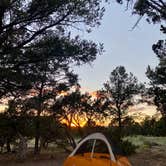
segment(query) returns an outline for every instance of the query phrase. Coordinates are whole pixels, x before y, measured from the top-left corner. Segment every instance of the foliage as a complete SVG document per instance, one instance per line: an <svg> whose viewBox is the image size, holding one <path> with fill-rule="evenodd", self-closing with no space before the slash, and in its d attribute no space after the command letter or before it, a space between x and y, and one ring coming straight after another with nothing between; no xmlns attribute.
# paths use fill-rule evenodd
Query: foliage
<svg viewBox="0 0 166 166"><path fill-rule="evenodd" d="M148 21L150 21L150 18L154 23L159 22L166 19L166 11L165 13L166 9L165 2L162 0L152 1L154 0L140 0L136 2L134 8L134 13L141 15L145 15L145 13L148 17L149 18Z"/></svg>
<svg viewBox="0 0 166 166"><path fill-rule="evenodd" d="M162 118L160 120L156 122L155 127L154 135L159 136L166 136L166 131L165 133L166 129L165 120L166 119Z"/></svg>
<svg viewBox="0 0 166 166"><path fill-rule="evenodd" d="M155 53L156 53L159 60L159 63L154 70L149 67L147 69L147 73L146 71L147 76L150 80L150 82L151 86L149 92L150 90L150 95L154 96L154 103L157 107L158 109L161 113L164 119L165 117L166 119L166 89L165 91L166 83L166 48L166 42L162 41L160 41L155 45L154 44L153 49Z"/></svg>
<svg viewBox="0 0 166 166"><path fill-rule="evenodd" d="M1 148L5 147L3 146L6 145L8 153L9 152L11 151L10 143L12 142L15 142L16 138L16 134L14 129L13 128L12 122L3 114L1 114L0 117L0 136Z"/></svg>
<svg viewBox="0 0 166 166"><path fill-rule="evenodd" d="M148 136L137 135L133 136L129 136L124 138L124 140L129 140L127 141L133 142L131 143L138 147L137 151L141 151L147 149L147 148L151 148L153 146L160 146L164 147L166 144L166 137L160 137Z"/></svg>
<svg viewBox="0 0 166 166"><path fill-rule="evenodd" d="M155 119L144 118L146 119L142 122L142 135L153 135L154 133L156 121Z"/></svg>
<svg viewBox="0 0 166 166"><path fill-rule="evenodd" d="M10 145L13 144L15 144L17 140L22 138L22 135L26 137L27 138L32 138L32 132L31 128L32 124L32 120L29 118L25 116L19 112L16 111L16 104L14 100L10 100L9 102L8 109L3 113L1 113L0 118L0 134L1 144L2 148L6 143L7 151L9 152L12 150Z"/></svg>
<svg viewBox="0 0 166 166"><path fill-rule="evenodd" d="M82 105L86 103L82 100L84 99L83 96L79 90L76 90L76 91L69 93L63 97L63 96L58 99L60 100L56 100L58 101L53 105L54 116L58 119L63 122L64 120L66 124L67 124L70 129L72 126L73 125L77 127L81 127L81 123L85 120L84 115L84 111L82 110L86 109Z"/></svg>
<svg viewBox="0 0 166 166"><path fill-rule="evenodd" d="M123 151L124 155L128 155L127 156L132 154L136 152L136 149L139 148L130 142L131 141L126 140L122 140L119 145L120 149L122 149L122 153Z"/></svg>
<svg viewBox="0 0 166 166"><path fill-rule="evenodd" d="M143 87L143 85L142 84L138 84L137 78L131 73L128 74L123 66L118 66L111 72L109 80L104 85L105 91L109 96L110 105L111 105L110 111L115 117L115 119L117 119L119 127L121 128L122 126L122 120L126 110L129 106L133 104L132 98L133 100L133 95L140 93L140 91Z"/></svg>
<svg viewBox="0 0 166 166"><path fill-rule="evenodd" d="M106 111L108 104L101 96L97 96L96 98L93 98L90 94L86 93L81 93L81 92L78 86L75 91L71 92L70 92L64 96L59 98L55 103L53 106L53 113L56 118L63 123L67 123L66 124L70 133L72 131L72 127L74 126L78 128L79 134L81 137L86 134L90 132L91 128L94 128L97 124L98 122L102 123L103 122L106 115L105 111ZM84 129L82 129L82 128L84 125Z"/></svg>
<svg viewBox="0 0 166 166"><path fill-rule="evenodd" d="M110 125L108 128L109 133L115 137L115 139L119 139L120 138L120 134L122 137L138 135L153 136L166 136L165 130L166 130L165 124L165 120L163 118L157 119L153 118L155 117L149 118L151 117L146 117L142 122L138 123L133 121L131 124L131 121L125 122L125 125L123 121L122 120L123 128L121 129L121 135L118 128L118 126L116 126ZM130 119L132 117L126 117Z"/></svg>
<svg viewBox="0 0 166 166"><path fill-rule="evenodd" d="M114 153L118 155L130 155L136 152L137 146L132 143L133 142L126 140L128 139L124 139L125 137L125 135L122 136L121 133L120 129L117 127L112 127L110 128L109 128L103 132L106 137L107 137L111 144L113 149Z"/></svg>
<svg viewBox="0 0 166 166"><path fill-rule="evenodd" d="M1 114L0 117L0 146L3 147L8 147L4 145L6 144L10 147L10 151L16 150L18 145L18 141L20 138L20 134L27 140L31 140L35 138L36 132L36 127L35 129L36 124L36 120L37 118L40 122L40 144L39 148L40 150L44 148L45 148L46 150L50 143L54 143L54 144L59 146L64 149L66 149L66 146L70 145L70 138L68 134L66 132L65 126L58 122L57 122L55 118L51 116L36 117L32 116L22 117L24 116L17 116L13 117L13 119L6 114ZM10 145L14 145L16 148L11 148L12 146Z"/></svg>
<svg viewBox="0 0 166 166"><path fill-rule="evenodd" d="M165 87L165 66L166 60L165 62L166 54L166 43L165 39L161 40L160 40L155 44L151 47L159 59L159 63L157 67L153 71L149 66L147 70L147 75L154 87L151 89L154 93L155 99L154 101L155 103L158 107L162 114L164 113L165 101L165 89L160 87ZM155 24L160 22L161 26L160 30L165 36L166 32L166 28L165 24L166 18L166 2L163 0L138 0L136 1L127 1L127 9L130 5L132 7L133 13L134 14L136 14L140 16L140 18L136 23L134 27L132 28L135 28L139 22L139 20L144 16L146 16L148 22L151 23L151 22ZM121 2L122 4L122 0L117 2Z"/></svg>
<svg viewBox="0 0 166 166"><path fill-rule="evenodd" d="M126 117L122 122L123 126L122 133L123 136L133 135L137 135L141 133L142 132L142 128L143 128L141 125L133 120L132 117Z"/></svg>
<svg viewBox="0 0 166 166"><path fill-rule="evenodd" d="M140 17L136 23L133 28L135 28L141 19L142 17L146 16L147 21L150 23L161 23L161 28L160 30L164 33L166 33L166 28L165 24L166 18L166 2L163 0L134 0L136 1L129 0L125 1L121 0L117 0L118 3L121 3L126 2L127 4L127 9L132 9L132 13L135 14L139 15Z"/></svg>
<svg viewBox="0 0 166 166"><path fill-rule="evenodd" d="M142 129L140 134L142 135L146 135L161 136L166 136L165 130L166 132L165 120L166 119L162 118L158 120L152 119L148 119L148 118L142 123L141 127Z"/></svg>
<svg viewBox="0 0 166 166"><path fill-rule="evenodd" d="M6 114L4 114L4 113L0 115L0 135L1 145L2 149L6 144L7 152L11 152L12 150L11 148L11 144L15 144L18 139L20 139L20 135L22 135L27 138L33 138L32 135L31 125L29 124L30 120L29 118L29 120L26 118L21 116L17 117L15 116L12 118Z"/></svg>
<svg viewBox="0 0 166 166"><path fill-rule="evenodd" d="M166 56L166 39L161 39L163 40L159 40L156 44L153 44L152 48L155 53L159 59L159 63L157 67L153 70L148 65L147 71L146 73L151 82L150 95L154 97L154 102L158 109L161 113L164 118L165 116L166 104L166 98L165 93L166 95L165 86L165 76ZM163 34L165 38L166 30L166 24L165 26L166 18L166 2L163 0L138 0L134 1L130 0L125 1L121 0L116 1L120 3L127 2L127 9L131 8L132 9L132 13L140 16L138 20L134 26L133 25L133 29L138 25L140 20L145 16L147 21L150 23L158 24L162 25L160 26L160 30Z"/></svg>
<svg viewBox="0 0 166 166"><path fill-rule="evenodd" d="M94 44L83 41L79 44L76 47L75 43L80 43L78 39L72 41L61 36L67 36L67 27L76 27L81 24L85 25L87 29L100 24L100 19L102 18L104 10L101 6L101 0L95 0L91 1L87 0L79 1L70 0L68 1L46 0L27 0L29 1L21 0L1 0L0 3L0 74L0 97L9 94L18 94L19 91L30 89L33 85L34 76L31 71L39 71L35 68L42 62L45 66L49 59L49 64L55 68L60 67L58 66L53 66L50 61L54 57L53 61L55 65L55 53L56 57L56 62L62 60L64 62L73 60L79 62L87 62L91 61L86 53L95 54L95 50L89 48L94 48ZM74 59L73 54L77 55ZM59 49L59 53L56 53ZM67 46L69 49L66 50Z"/></svg>
<svg viewBox="0 0 166 166"><path fill-rule="evenodd" d="M85 25L87 29L100 24L100 20L102 17L104 10L101 6L101 0L96 0L90 1L86 0L82 1L75 1L71 0L67 1L47 0L38 1L30 0L31 1L19 0L14 1L12 0L4 1L4 0L0 2L0 80L0 97L7 95L15 96L17 105L16 112L21 111L26 115L33 112L35 117L36 114L35 123L35 152L39 152L39 144L41 124L39 119L41 115L45 110L49 110L50 106L56 98L56 97L62 90L66 90L70 87L77 83L77 76L71 69L72 65L79 65L92 62L96 57L98 53L102 50L102 46L99 48L93 41L81 40L78 36L72 38L67 28L70 27L77 27L77 25ZM34 94L32 96L28 90L33 90Z"/></svg>

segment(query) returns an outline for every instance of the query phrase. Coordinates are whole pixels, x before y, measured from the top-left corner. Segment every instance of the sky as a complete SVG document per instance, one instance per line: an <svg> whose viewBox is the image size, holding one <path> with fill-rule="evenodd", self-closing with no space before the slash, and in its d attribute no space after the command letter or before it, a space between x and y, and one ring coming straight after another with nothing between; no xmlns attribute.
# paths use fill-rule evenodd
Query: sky
<svg viewBox="0 0 166 166"><path fill-rule="evenodd" d="M113 69L117 66L121 65L125 66L127 72L131 72L137 77L139 81L143 82L147 82L148 80L146 77L145 72L148 65L154 67L158 64L158 60L152 49L152 44L156 43L158 40L163 38L162 34L160 31L160 26L147 23L144 17L137 26L132 32L131 30L139 17L131 14L131 11L125 11L125 5L120 5L116 3L113 3L109 6L107 6L105 14L101 22L101 24L98 28L94 28L91 33L87 33L84 31L78 31L77 33L83 38L90 40L92 40L97 43L103 43L105 52L100 56L98 56L96 60L90 65L84 65L76 68L75 71L79 76L79 82L84 92L85 91L95 91L100 89L103 87L103 83L108 80L110 74Z"/></svg>

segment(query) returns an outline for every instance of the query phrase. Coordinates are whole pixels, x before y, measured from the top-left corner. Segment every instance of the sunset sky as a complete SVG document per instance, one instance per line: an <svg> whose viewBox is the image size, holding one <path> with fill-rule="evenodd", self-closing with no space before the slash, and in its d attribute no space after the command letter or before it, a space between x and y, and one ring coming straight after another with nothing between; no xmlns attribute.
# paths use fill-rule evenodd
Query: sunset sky
<svg viewBox="0 0 166 166"><path fill-rule="evenodd" d="M91 65L93 66L85 65L75 69L79 75L80 83L84 91L94 91L102 88L103 84L108 78L110 73L116 66L121 65L125 66L127 71L133 73L139 80L143 82L148 81L145 75L145 72L148 65L151 65L153 68L158 62L156 56L151 49L153 44L163 37L159 30L161 26L147 23L144 17L137 26L132 32L131 30L133 26L136 22L139 17L135 15L131 15L131 11L125 11L125 6L118 5L116 2L110 5L110 6L106 8L106 12L103 19L100 27L93 29L93 32L88 34L84 31L75 31L83 38L92 40L98 43L100 42L104 44L105 51L103 55L97 58L97 60Z"/></svg>

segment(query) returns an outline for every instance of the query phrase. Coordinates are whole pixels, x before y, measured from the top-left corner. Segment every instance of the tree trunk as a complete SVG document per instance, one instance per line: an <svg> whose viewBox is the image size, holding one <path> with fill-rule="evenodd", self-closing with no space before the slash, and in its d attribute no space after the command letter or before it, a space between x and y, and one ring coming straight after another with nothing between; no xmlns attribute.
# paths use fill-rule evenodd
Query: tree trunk
<svg viewBox="0 0 166 166"><path fill-rule="evenodd" d="M121 110L122 109L118 108L118 123L120 130L122 127L122 123L121 114Z"/></svg>
<svg viewBox="0 0 166 166"><path fill-rule="evenodd" d="M35 135L35 141L34 154L39 154L40 152L39 142L40 138L40 115L42 111L42 96L43 98L42 94L44 86L42 81L42 85L41 85L38 98L39 98L39 107L37 111L37 115L36 119L37 117L36 121L36 125L35 128L36 126Z"/></svg>
<svg viewBox="0 0 166 166"><path fill-rule="evenodd" d="M18 145L17 158L18 160L22 160L21 161L26 159L27 149L27 141L19 132L18 135L20 140Z"/></svg>
<svg viewBox="0 0 166 166"><path fill-rule="evenodd" d="M3 20L2 22L4 15L4 9L1 5L3 4L0 4L0 33L2 32L2 28Z"/></svg>
<svg viewBox="0 0 166 166"><path fill-rule="evenodd" d="M43 149L47 149L48 147L48 143L46 139L44 138L40 138L40 151Z"/></svg>
<svg viewBox="0 0 166 166"><path fill-rule="evenodd" d="M0 140L1 153L3 153L3 149L5 142L5 140L2 136Z"/></svg>
<svg viewBox="0 0 166 166"><path fill-rule="evenodd" d="M74 139L70 133L70 131L68 131L67 127L66 129L66 135L69 141L69 142L73 149L76 147L76 143Z"/></svg>
<svg viewBox="0 0 166 166"><path fill-rule="evenodd" d="M40 124L39 117L37 117L36 124L36 128L35 137L35 141L34 154L39 154L40 152L39 144L40 134L40 130L39 132L40 128Z"/></svg>
<svg viewBox="0 0 166 166"><path fill-rule="evenodd" d="M7 151L8 153L11 152L10 141L10 139L8 137L6 141Z"/></svg>
<svg viewBox="0 0 166 166"><path fill-rule="evenodd" d="M84 135L84 133L81 127L82 126L78 126L78 131L81 137L85 136Z"/></svg>
<svg viewBox="0 0 166 166"><path fill-rule="evenodd" d="M118 126L117 135L117 139L120 139L117 141L120 141L122 137L122 118L121 114L122 116L120 107L118 107Z"/></svg>

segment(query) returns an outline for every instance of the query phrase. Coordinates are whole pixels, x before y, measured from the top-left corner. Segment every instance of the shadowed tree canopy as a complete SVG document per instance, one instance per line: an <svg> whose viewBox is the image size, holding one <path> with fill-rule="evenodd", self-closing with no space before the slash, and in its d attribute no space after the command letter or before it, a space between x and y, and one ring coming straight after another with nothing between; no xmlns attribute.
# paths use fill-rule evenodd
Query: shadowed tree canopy
<svg viewBox="0 0 166 166"><path fill-rule="evenodd" d="M149 66L146 73L148 78L150 79L152 87L150 89L150 94L154 94L155 98L154 101L158 108L161 112L164 117L166 117L166 93L165 89L166 85L165 79L166 80L165 76L165 72L166 68L165 69L166 61L166 42L165 37L164 35L164 39L160 40L155 44L153 44L152 49L155 53L159 59L159 63L157 67L153 70ZM140 16L140 17L134 26L133 29L136 27L142 17L145 16L148 22L156 24L157 23L161 24L161 26L160 30L165 36L166 32L166 1L164 0L136 0L134 1L130 0L128 1L127 2L127 8L131 7L134 15L135 14L136 14ZM119 3L125 2L120 0Z"/></svg>
<svg viewBox="0 0 166 166"><path fill-rule="evenodd" d="M110 102L110 106L111 106L110 110L113 115L115 115L115 118L118 122L119 127L121 128L122 126L122 120L126 110L129 106L133 104L132 100L134 95L138 94L143 87L143 85L138 83L138 81L136 77L131 73L127 73L125 67L121 66L118 66L111 72L109 80L105 83L104 84L104 91L108 94L108 98Z"/></svg>
<svg viewBox="0 0 166 166"><path fill-rule="evenodd" d="M70 32L67 28L76 28L82 24L88 29L100 24L100 23L104 10L101 6L101 0L91 0L93 1L85 0L82 1L68 0L3 0L0 3L0 84L0 97L7 95L13 95L17 97L16 101L20 110L26 113L31 112L36 115L35 124L35 147L34 152L39 154L39 140L41 137L40 129L41 129L40 117L45 110L49 110L50 106L49 104L52 103L58 93L77 83L77 75L73 73L71 67L74 65L81 65L85 63L91 63L96 57L98 53L102 50L102 46L100 47L92 41L82 40L78 37L70 37L72 36ZM26 90L34 90L35 94L31 95ZM19 95L23 96L20 101Z"/></svg>
<svg viewBox="0 0 166 166"><path fill-rule="evenodd" d="M38 153L39 151L38 143L41 135L40 132L40 120L39 122L40 117L44 112L49 110L51 106L50 106L56 98L56 97L61 91L66 90L77 83L77 75L73 73L71 69L72 65L79 65L92 62L96 57L96 55L102 50L96 44L90 41L80 40L78 36L72 39L69 34L68 36L62 35L58 35L50 32L45 34L43 38L38 41L36 41L29 45L24 52L24 55L20 54L20 59L24 60L20 63L19 61L17 64L19 66L20 72L30 80L32 90L36 93L31 96L24 96L23 101L24 102L20 102L22 108L29 112L32 112L36 111L37 118L36 119L36 124L35 153ZM18 95L17 91L14 92Z"/></svg>
<svg viewBox="0 0 166 166"><path fill-rule="evenodd" d="M146 16L148 22L151 23L151 22L156 23L161 23L161 31L164 33L166 33L166 27L165 23L166 19L166 1L164 0L131 0L124 1L122 0L118 0L116 1L120 3L127 2L127 9L130 8L132 9L132 13L135 14L139 15L140 17L133 28L135 28L139 22L142 17L145 16Z"/></svg>
<svg viewBox="0 0 166 166"><path fill-rule="evenodd" d="M166 41L164 38L163 40L159 40L156 44L153 44L152 49L155 53L159 59L159 63L157 67L153 70L148 65L147 71L146 73L148 78L150 79L152 87L150 89L150 94L153 94L155 97L154 101L158 108L161 112L164 117L166 117L166 99L165 101L166 93L165 88L166 84L165 80L166 80L165 76L166 54ZM127 1L127 7L130 7L131 4L133 10L133 14L138 14L140 17L133 28L135 28L139 22L142 17L145 16L148 22L156 24L157 23L161 24L161 28L160 29L161 31L165 36L166 32L166 1L164 0L138 0L134 1Z"/></svg>
<svg viewBox="0 0 166 166"><path fill-rule="evenodd" d="M82 94L80 90L76 90L75 92L72 92L63 97L58 100L57 101L53 107L53 109L55 117L56 117L61 120L65 120L68 126L71 127L71 125L73 125L77 127L81 127L81 125L85 124L85 122L89 123L93 121L94 122L102 121L102 119L106 114L105 112L107 108L109 103L101 97L99 97L93 98L90 94L86 93Z"/></svg>
<svg viewBox="0 0 166 166"><path fill-rule="evenodd" d="M159 60L159 64L157 65L155 69L151 69L150 66L148 66L146 74L147 74L147 76L150 80L151 87L150 90L150 94L153 95L154 95L154 102L156 106L157 106L159 111L160 111L162 115L166 122L166 41L164 41L160 40L156 45L153 45L153 49L157 56Z"/></svg>
<svg viewBox="0 0 166 166"><path fill-rule="evenodd" d="M10 92L22 89L29 89L32 85L31 68L41 62L47 59L51 60L54 50L54 57L56 53L57 61L63 60L64 63L64 60L68 61L81 60L86 63L89 59L89 57L86 57L87 53L87 48L90 52L90 47L95 45L86 41L81 41L77 39L70 40L69 38L61 38L58 34L64 34L61 36L67 36L66 33L68 27L76 27L81 24L84 24L87 29L95 26L100 24L100 21L103 15L104 10L101 6L101 0L91 0L93 1L85 0L81 1L69 0L1 0L0 3L0 71L0 96L5 95ZM73 53L78 55L78 57L75 56L72 60ZM68 52L63 50L69 46ZM40 56L41 50L45 52ZM83 50L80 52L81 48ZM46 51L48 51L45 55Z"/></svg>

